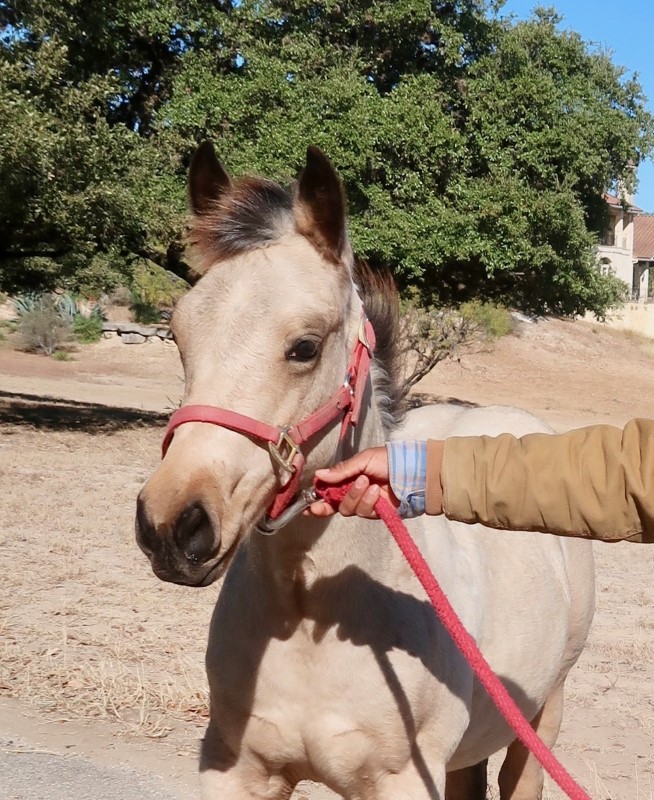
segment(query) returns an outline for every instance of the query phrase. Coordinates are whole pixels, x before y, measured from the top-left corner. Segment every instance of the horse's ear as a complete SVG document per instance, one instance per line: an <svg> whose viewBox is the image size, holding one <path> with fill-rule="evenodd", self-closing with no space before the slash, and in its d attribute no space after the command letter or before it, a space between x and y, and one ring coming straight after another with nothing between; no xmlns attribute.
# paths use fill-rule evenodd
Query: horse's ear
<svg viewBox="0 0 654 800"><path fill-rule="evenodd" d="M191 207L194 213L201 216L209 211L220 197L231 186L231 179L216 156L212 142L207 140L200 144L192 157L189 174L189 192Z"/></svg>
<svg viewBox="0 0 654 800"><path fill-rule="evenodd" d="M327 158L319 148L311 146L307 149L306 164L299 178L295 206L295 214L297 230L311 241L326 259L335 262L340 261L347 246L346 223L346 204L345 195L341 180Z"/></svg>

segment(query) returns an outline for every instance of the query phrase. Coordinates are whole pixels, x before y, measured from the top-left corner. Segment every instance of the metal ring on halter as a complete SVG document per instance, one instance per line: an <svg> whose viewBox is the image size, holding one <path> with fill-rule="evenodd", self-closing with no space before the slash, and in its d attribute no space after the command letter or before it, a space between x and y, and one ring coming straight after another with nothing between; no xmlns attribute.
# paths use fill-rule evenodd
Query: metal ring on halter
<svg viewBox="0 0 654 800"><path fill-rule="evenodd" d="M319 499L314 487L311 487L301 492L297 500L292 504L274 520L266 515L255 525L255 530L264 535L273 535L312 504Z"/></svg>

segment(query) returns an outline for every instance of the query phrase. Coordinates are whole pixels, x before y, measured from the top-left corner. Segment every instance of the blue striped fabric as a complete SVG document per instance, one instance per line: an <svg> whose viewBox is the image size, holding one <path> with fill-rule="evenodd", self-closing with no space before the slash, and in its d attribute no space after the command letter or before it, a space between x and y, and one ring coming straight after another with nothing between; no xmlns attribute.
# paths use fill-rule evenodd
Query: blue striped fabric
<svg viewBox="0 0 654 800"><path fill-rule="evenodd" d="M426 468L427 464L427 441L398 441L386 443L389 465L389 481L394 494L400 501L399 513L401 517L410 518L425 513Z"/></svg>

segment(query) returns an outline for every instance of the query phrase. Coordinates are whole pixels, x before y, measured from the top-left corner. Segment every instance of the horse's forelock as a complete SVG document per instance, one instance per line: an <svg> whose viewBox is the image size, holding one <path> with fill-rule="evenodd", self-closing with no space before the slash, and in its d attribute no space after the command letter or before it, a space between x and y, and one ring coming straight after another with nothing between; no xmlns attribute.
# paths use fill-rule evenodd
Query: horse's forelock
<svg viewBox="0 0 654 800"><path fill-rule="evenodd" d="M234 184L204 214L193 217L189 239L197 260L196 270L202 274L213 264L256 248L264 247L277 240L293 228L293 201L291 193L273 181L256 177L246 177Z"/></svg>

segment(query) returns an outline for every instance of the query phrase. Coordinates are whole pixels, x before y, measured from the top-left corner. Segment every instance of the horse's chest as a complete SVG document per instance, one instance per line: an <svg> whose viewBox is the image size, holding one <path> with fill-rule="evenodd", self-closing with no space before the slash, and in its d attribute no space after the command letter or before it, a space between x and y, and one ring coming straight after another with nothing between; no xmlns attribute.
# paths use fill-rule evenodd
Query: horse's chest
<svg viewBox="0 0 654 800"><path fill-rule="evenodd" d="M271 641L260 669L252 710L246 733L248 746L281 769L295 766L303 776L332 783L339 776L399 770L410 760L412 739L433 714L434 682L414 655L400 649L374 651L368 646L339 640L337 631L330 629L320 642L311 642L302 634L287 642Z"/></svg>

